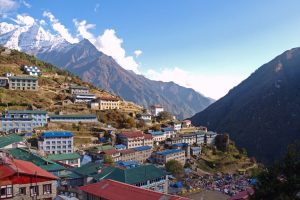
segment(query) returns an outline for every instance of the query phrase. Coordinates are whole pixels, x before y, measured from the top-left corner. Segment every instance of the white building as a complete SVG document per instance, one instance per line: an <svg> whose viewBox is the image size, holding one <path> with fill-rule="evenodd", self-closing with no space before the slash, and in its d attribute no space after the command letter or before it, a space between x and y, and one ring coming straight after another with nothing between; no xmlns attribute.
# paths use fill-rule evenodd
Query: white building
<svg viewBox="0 0 300 200"><path fill-rule="evenodd" d="M55 131L48 131L50 132L46 132L42 133L38 142L38 148L46 153L51 154L74 153L73 152L73 135L71 132Z"/></svg>
<svg viewBox="0 0 300 200"><path fill-rule="evenodd" d="M160 105L152 105L150 108L150 113L154 116L158 116L159 113L164 111L164 108Z"/></svg>

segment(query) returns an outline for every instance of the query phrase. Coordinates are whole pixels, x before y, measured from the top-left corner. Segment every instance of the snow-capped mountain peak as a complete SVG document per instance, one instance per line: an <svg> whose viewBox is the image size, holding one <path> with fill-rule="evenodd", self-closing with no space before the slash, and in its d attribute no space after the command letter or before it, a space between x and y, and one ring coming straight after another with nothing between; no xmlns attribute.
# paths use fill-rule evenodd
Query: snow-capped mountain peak
<svg viewBox="0 0 300 200"><path fill-rule="evenodd" d="M11 24L4 22L0 22L0 44L11 49L14 49L26 52L34 55L39 52L42 52L59 48L64 48L70 44L67 41L58 35L54 35L48 31L47 31L41 26L34 22L32 25L17 25Z"/></svg>

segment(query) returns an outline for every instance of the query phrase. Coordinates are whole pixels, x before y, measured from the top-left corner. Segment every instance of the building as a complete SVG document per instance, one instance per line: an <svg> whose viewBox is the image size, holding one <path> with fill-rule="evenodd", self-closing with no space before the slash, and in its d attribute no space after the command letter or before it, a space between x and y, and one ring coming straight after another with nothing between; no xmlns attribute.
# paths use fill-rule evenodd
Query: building
<svg viewBox="0 0 300 200"><path fill-rule="evenodd" d="M198 147L191 147L191 155L193 156L197 156L201 154L201 147L200 146Z"/></svg>
<svg viewBox="0 0 300 200"><path fill-rule="evenodd" d="M171 138L176 137L176 133L174 129L175 128L169 127L164 127L166 128L161 128L161 129L164 133L166 138Z"/></svg>
<svg viewBox="0 0 300 200"><path fill-rule="evenodd" d="M95 99L96 99L96 98L95 94L74 94L72 98L73 98L73 102L76 103L86 103L90 102Z"/></svg>
<svg viewBox="0 0 300 200"><path fill-rule="evenodd" d="M107 180L103 180L97 183L92 184L80 187L80 189L83 193L83 198L87 200L98 200L102 199L117 200L129 200L133 199L150 200L161 200L165 199L174 200L188 200L188 198L184 197L174 196L176 195L170 195L138 187L128 184L109 179Z"/></svg>
<svg viewBox="0 0 300 200"><path fill-rule="evenodd" d="M135 151L135 156L134 160L138 161L140 163L144 163L151 157L152 151L152 147L150 146L142 146L134 148L133 148Z"/></svg>
<svg viewBox="0 0 300 200"><path fill-rule="evenodd" d="M191 151L191 145L187 143L180 143L172 145L172 149L177 149L184 150L185 152L185 157L186 159L190 159Z"/></svg>
<svg viewBox="0 0 300 200"><path fill-rule="evenodd" d="M119 134L118 133L119 140L120 138L121 143L125 145L127 149L132 148L143 146L149 146L153 147L153 139L151 135L147 134L145 134L141 131L130 131L126 132L123 132Z"/></svg>
<svg viewBox="0 0 300 200"><path fill-rule="evenodd" d="M139 116L138 119L143 120L146 122L151 122L152 120L152 115L147 113L142 113L137 116Z"/></svg>
<svg viewBox="0 0 300 200"><path fill-rule="evenodd" d="M95 181L100 181L104 179L110 179L128 184L140 187L145 189L149 189L160 192L163 192L167 193L168 191L168 176L166 171L153 165L142 165L135 167L131 168L111 167L105 167L101 169L98 174L94 176Z"/></svg>
<svg viewBox="0 0 300 200"><path fill-rule="evenodd" d="M0 182L1 194L0 199L12 199L16 200L31 199L38 199L51 200L55 198L57 194L56 189L56 181L58 178L52 174L42 169L31 162L9 158L2 154L0 158Z"/></svg>
<svg viewBox="0 0 300 200"><path fill-rule="evenodd" d="M0 77L0 87L7 87L8 83L8 78L6 77Z"/></svg>
<svg viewBox="0 0 300 200"><path fill-rule="evenodd" d="M69 153L73 153L73 135L71 132L55 131L50 131L46 132L43 132L40 137L38 143L38 148L48 154L58 154Z"/></svg>
<svg viewBox="0 0 300 200"><path fill-rule="evenodd" d="M171 125L175 131L180 131L182 127L182 126L181 122L177 121L173 121L172 123L171 121Z"/></svg>
<svg viewBox="0 0 300 200"><path fill-rule="evenodd" d="M156 163L164 165L165 164L170 160L175 160L179 161L182 165L184 165L186 160L185 153L185 151L180 149L167 149L167 150L155 152L152 153L152 157Z"/></svg>
<svg viewBox="0 0 300 200"><path fill-rule="evenodd" d="M8 80L9 89L12 90L30 90L34 91L38 90L38 78L29 76L11 76L8 78L9 82Z"/></svg>
<svg viewBox="0 0 300 200"><path fill-rule="evenodd" d="M0 130L6 132L32 132L34 127L42 127L47 125L47 120L48 116L47 111L43 110L8 110L3 113L0 119Z"/></svg>
<svg viewBox="0 0 300 200"><path fill-rule="evenodd" d="M167 138L165 142L165 144L169 146L169 147L175 144L183 143L183 139L180 137L175 137L171 138Z"/></svg>
<svg viewBox="0 0 300 200"><path fill-rule="evenodd" d="M215 143L215 139L217 135L217 133L210 131L209 131L205 134L206 136L206 144L211 145L213 145Z"/></svg>
<svg viewBox="0 0 300 200"><path fill-rule="evenodd" d="M154 116L158 116L159 113L164 111L164 108L160 105L152 105L150 108L150 113Z"/></svg>
<svg viewBox="0 0 300 200"><path fill-rule="evenodd" d="M121 159L121 152L119 150L113 149L108 149L110 150L106 150L100 153L102 156L101 158L104 159L104 156L107 155L111 157L114 162L120 161Z"/></svg>
<svg viewBox="0 0 300 200"><path fill-rule="evenodd" d="M24 65L22 69L23 69L24 73L25 73L31 76L40 76L41 74L41 73L40 69L36 66L28 66Z"/></svg>
<svg viewBox="0 0 300 200"><path fill-rule="evenodd" d="M148 134L150 134L152 137L154 142L158 144L160 142L161 142L165 141L166 137L167 136L163 133L165 132L159 131L149 131Z"/></svg>
<svg viewBox="0 0 300 200"><path fill-rule="evenodd" d="M73 167L80 167L80 155L77 153L67 153L65 154L52 154L48 155L47 159L51 160L52 161L60 163Z"/></svg>
<svg viewBox="0 0 300 200"><path fill-rule="evenodd" d="M85 123L94 123L98 122L97 116L95 115L80 115L76 114L72 115L71 114L69 115L49 115L49 121L51 122L55 122L72 123L80 123L78 122Z"/></svg>
<svg viewBox="0 0 300 200"><path fill-rule="evenodd" d="M196 133L184 133L186 134L181 134L178 136L182 138L182 142L185 143L187 143L191 145L196 144L197 140L197 136Z"/></svg>
<svg viewBox="0 0 300 200"><path fill-rule="evenodd" d="M8 149L15 148L26 147L25 141L24 143L23 141L23 137L16 134L10 134L8 135L0 136L0 149Z"/></svg>
<svg viewBox="0 0 300 200"><path fill-rule="evenodd" d="M188 128L192 126L191 120L185 120L183 121L182 122L182 127L184 128Z"/></svg>
<svg viewBox="0 0 300 200"><path fill-rule="evenodd" d="M72 94L89 94L89 88L88 88L84 86L75 85L71 85L69 88L69 92Z"/></svg>
<svg viewBox="0 0 300 200"><path fill-rule="evenodd" d="M127 149L123 150L119 150L119 151L121 155L120 160L123 161L131 161L136 160L136 151L133 149Z"/></svg>
<svg viewBox="0 0 300 200"><path fill-rule="evenodd" d="M94 109L101 110L105 110L120 109L120 99L116 97L99 97L91 103L91 108Z"/></svg>

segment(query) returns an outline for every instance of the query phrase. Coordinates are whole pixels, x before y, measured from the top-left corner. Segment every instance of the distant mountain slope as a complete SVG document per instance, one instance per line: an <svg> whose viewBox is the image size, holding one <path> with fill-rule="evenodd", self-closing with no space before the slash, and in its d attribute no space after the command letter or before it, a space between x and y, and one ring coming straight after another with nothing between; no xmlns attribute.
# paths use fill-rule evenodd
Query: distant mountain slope
<svg viewBox="0 0 300 200"><path fill-rule="evenodd" d="M51 63L68 70L82 78L86 81L120 96L126 100L133 101L148 108L152 104L161 104L168 110L180 118L184 118L189 117L205 108L212 103L213 100L205 97L193 90L188 88L182 87L174 83L166 83L159 81L153 81L124 69L117 64L114 59L98 51L88 40L84 40L79 43L71 44L59 36L51 34L49 31L45 31L42 27L36 24L23 26L15 24L9 24L3 21L0 25L0 44L11 49L15 49L32 54L43 60Z"/></svg>
<svg viewBox="0 0 300 200"><path fill-rule="evenodd" d="M279 158L286 149L287 145L300 139L300 48L296 48L285 52L268 63L262 66L249 77L236 87L231 90L228 94L201 112L192 117L192 123L196 125L206 125L211 129L222 132L228 132L233 139L239 146L246 147L249 154L254 156L267 163L271 162Z"/></svg>
<svg viewBox="0 0 300 200"><path fill-rule="evenodd" d="M169 111L181 118L189 117L207 107L212 101L212 100L203 96L191 89L182 87L174 83L170 82L153 81L148 79L141 75L138 75L133 72L125 70L116 63L114 59L100 52L87 40L84 40L77 44L72 44L70 48L65 49L63 53L59 50L52 50L48 52L43 52L36 55L41 59L54 64L68 70L81 77L86 81L90 82L99 87L112 92L124 98L124 99L136 102L141 105L148 107L153 104L161 104Z"/></svg>

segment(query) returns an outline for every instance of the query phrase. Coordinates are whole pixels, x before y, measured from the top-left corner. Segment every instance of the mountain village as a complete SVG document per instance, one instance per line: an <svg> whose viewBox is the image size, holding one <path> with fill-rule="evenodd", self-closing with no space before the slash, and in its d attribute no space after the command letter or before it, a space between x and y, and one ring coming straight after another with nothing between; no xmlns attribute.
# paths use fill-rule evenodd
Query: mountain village
<svg viewBox="0 0 300 200"><path fill-rule="evenodd" d="M45 66L5 64L1 70L0 82L2 114L0 120L0 175L1 199L107 199L118 198L118 194L129 199L189 199L189 196L205 189L226 195L230 199L246 199L253 194L252 186L255 182L248 173L252 168L256 168L257 164L235 149L226 134L219 134L209 130L205 126L194 127L189 120L178 120L168 112L160 105L156 105L146 108L124 100L105 91L100 91L92 86L66 76L54 73ZM233 149L235 159L228 161L234 168L218 170L213 159L222 154L221 147ZM102 117L107 111L108 115L125 114L130 117L119 123ZM49 94L44 91L55 94L55 101L51 103L43 102L43 97L47 98ZM18 102L18 95L28 95L27 100L33 98L33 104L23 103L24 97ZM1 57L8 57L15 52L2 48ZM56 80L57 85L51 85L52 78ZM43 96L35 98L34 94L40 94ZM241 164L232 160L242 160Z"/></svg>

